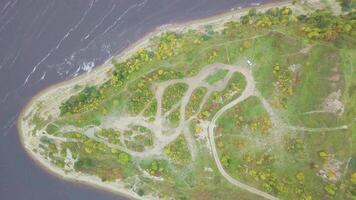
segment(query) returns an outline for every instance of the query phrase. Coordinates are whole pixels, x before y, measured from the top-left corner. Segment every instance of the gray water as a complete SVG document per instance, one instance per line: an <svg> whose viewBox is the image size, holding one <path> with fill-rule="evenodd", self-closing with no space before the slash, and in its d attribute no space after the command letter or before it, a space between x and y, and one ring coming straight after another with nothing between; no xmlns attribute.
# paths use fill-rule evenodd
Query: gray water
<svg viewBox="0 0 356 200"><path fill-rule="evenodd" d="M156 27L169 23L179 22L214 15L237 7L241 7L272 0L112 0L0 0L0 200L93 200L126 199L97 189L61 180L49 174L38 166L24 151L20 144L16 127L16 120L21 109L32 96L49 85L74 77L90 70L112 56L117 54L141 37L150 32Z"/></svg>

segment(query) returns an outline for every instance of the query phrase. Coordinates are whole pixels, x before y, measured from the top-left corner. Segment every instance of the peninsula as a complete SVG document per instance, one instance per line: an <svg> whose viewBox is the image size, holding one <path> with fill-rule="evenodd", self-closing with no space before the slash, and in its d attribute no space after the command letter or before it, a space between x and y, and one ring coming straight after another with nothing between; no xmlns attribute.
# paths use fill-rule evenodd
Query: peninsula
<svg viewBox="0 0 356 200"><path fill-rule="evenodd" d="M314 0L273 3L245 9L234 9L221 15L180 24L162 26L91 72L47 88L32 98L19 117L17 124L22 144L27 153L46 170L63 179L88 184L135 199L247 199L299 199L303 200L336 199L356 199L356 153L355 149L356 119L356 15L354 1Z"/></svg>

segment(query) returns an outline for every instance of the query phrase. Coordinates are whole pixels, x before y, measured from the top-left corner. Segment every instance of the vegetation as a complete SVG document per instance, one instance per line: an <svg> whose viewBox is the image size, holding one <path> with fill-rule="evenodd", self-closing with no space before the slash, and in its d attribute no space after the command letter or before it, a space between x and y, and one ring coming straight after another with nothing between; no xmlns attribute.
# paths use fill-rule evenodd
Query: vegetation
<svg viewBox="0 0 356 200"><path fill-rule="evenodd" d="M164 148L164 153L170 157L176 165L186 165L190 160L191 159L189 149L188 150L188 145L185 140L184 137L181 136L177 138L175 142L169 145Z"/></svg>
<svg viewBox="0 0 356 200"><path fill-rule="evenodd" d="M64 103L62 104L60 108L61 114L69 114L81 112L90 109L94 108L98 103L98 101L103 99L102 92L94 86L90 87L87 87L84 89L78 94L72 97Z"/></svg>
<svg viewBox="0 0 356 200"><path fill-rule="evenodd" d="M344 12L336 16L332 10L315 10L306 12L304 3L295 10L286 7L269 9L264 14L252 9L238 21L226 22L221 31L211 24L200 30L191 30L180 32L166 32L152 38L150 47L136 50L128 59L113 62L114 67L108 73L108 78L104 83L79 87L72 96L61 103L59 117L50 117L45 109L46 101L35 108L28 117L32 135L40 142L35 153L67 172L77 172L96 176L107 182L122 181L126 187L140 196L151 195L158 199L234 199L238 196L247 199L256 199L260 197L228 182L222 174L211 154L212 147L211 142L215 142L219 160L227 174L236 180L281 199L354 199L356 182L356 157L354 143L356 128L356 84L354 64L356 60L356 21L353 0L340 0ZM214 141L208 140L211 133L209 127L218 115L213 134ZM247 98L237 104L229 107L242 96ZM228 109L222 113L218 113L223 107Z"/></svg>

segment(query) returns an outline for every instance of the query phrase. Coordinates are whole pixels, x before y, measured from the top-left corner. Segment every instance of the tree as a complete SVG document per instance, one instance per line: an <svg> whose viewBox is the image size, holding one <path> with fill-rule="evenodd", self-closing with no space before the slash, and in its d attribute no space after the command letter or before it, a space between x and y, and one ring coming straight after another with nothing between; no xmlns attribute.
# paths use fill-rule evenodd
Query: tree
<svg viewBox="0 0 356 200"><path fill-rule="evenodd" d="M319 28L323 29L329 27L332 23L334 18L335 18L330 12L326 11L317 10L308 17L307 22Z"/></svg>
<svg viewBox="0 0 356 200"><path fill-rule="evenodd" d="M249 16L252 17L257 15L257 11L256 8L251 8L248 13Z"/></svg>
<svg viewBox="0 0 356 200"><path fill-rule="evenodd" d="M341 6L343 11L350 11L356 7L356 0L338 0Z"/></svg>
<svg viewBox="0 0 356 200"><path fill-rule="evenodd" d="M223 34L231 38L235 37L239 31L240 23L236 21L231 21L226 23L225 22L224 27Z"/></svg>
<svg viewBox="0 0 356 200"><path fill-rule="evenodd" d="M263 16L259 21L258 19L257 25L260 26L264 27L268 27L272 25L272 23L269 17L265 16Z"/></svg>
<svg viewBox="0 0 356 200"><path fill-rule="evenodd" d="M334 185L330 184L329 184L324 187L325 191L330 195L333 196L337 193L336 192L335 190L337 189Z"/></svg>
<svg viewBox="0 0 356 200"><path fill-rule="evenodd" d="M89 169L93 167L94 165L91 159L89 158L80 158L74 165L74 167L76 170Z"/></svg>
<svg viewBox="0 0 356 200"><path fill-rule="evenodd" d="M118 157L118 162L121 164L126 165L130 160L130 156L126 153L120 153Z"/></svg>
<svg viewBox="0 0 356 200"><path fill-rule="evenodd" d="M356 185L356 172L354 172L353 174L352 172L351 181L354 185L355 183Z"/></svg>
<svg viewBox="0 0 356 200"><path fill-rule="evenodd" d="M143 196L145 193L143 189L141 187L137 192L137 193L139 196Z"/></svg>
<svg viewBox="0 0 356 200"><path fill-rule="evenodd" d="M243 15L240 19L240 20L242 24L246 24L250 23L251 19L250 16L246 15L244 17Z"/></svg>

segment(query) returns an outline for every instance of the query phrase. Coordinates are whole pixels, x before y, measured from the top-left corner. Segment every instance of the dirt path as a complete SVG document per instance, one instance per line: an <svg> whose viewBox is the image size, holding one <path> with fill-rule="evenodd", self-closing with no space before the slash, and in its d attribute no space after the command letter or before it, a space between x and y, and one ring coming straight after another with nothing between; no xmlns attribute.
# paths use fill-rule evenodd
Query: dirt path
<svg viewBox="0 0 356 200"><path fill-rule="evenodd" d="M189 128L192 120L196 118L213 92L225 90L234 73L238 72L245 78L246 86L240 96L225 105L215 114L210 122L207 122L208 140L212 153L213 158L221 175L232 184L242 189L268 199L275 200L277 198L267 193L236 180L227 173L221 164L215 143L214 132L217 121L223 113L250 97L254 96L258 98L271 119L273 127L272 131L279 142L286 130L309 132L314 132L329 131L343 129L347 129L348 125L331 128L310 128L290 126L282 120L269 103L256 88L255 81L252 72L253 65L249 62L236 66L221 64L212 64L205 67L195 76L171 80L153 84L152 89L155 95L157 102L157 109L153 121L151 121L141 113L136 116L130 116L126 115L118 116L116 115L105 117L100 127L96 126L89 126L82 128L71 126L66 126L61 128L61 132L79 132L96 141L106 144L109 148L114 148L127 153L135 157L144 159L151 157L164 157L163 149L168 145L172 143L182 134L186 140L193 160L195 160L197 153L196 142ZM112 144L108 142L105 138L99 137L94 133L102 128L108 129L111 128L123 132L130 130L133 126L142 126L150 130L153 135L153 146L140 152L129 149L124 145ZM178 83L186 84L188 88L179 102L174 105L167 111L163 111L162 104L164 93L168 87ZM205 87L207 90L200 103L197 112L187 119L186 114L186 108L195 89ZM228 71L224 78L218 81L213 84L209 84L205 79L209 76L222 69ZM179 123L177 127L172 127L169 123L168 115L175 109L178 109L180 118ZM65 138L56 137L47 134L51 138L65 143ZM170 132L169 136L164 133ZM119 139L123 142L123 137Z"/></svg>
<svg viewBox="0 0 356 200"><path fill-rule="evenodd" d="M250 97L255 96L259 99L264 108L270 117L273 125L273 132L279 141L282 137L281 133L282 133L286 130L300 131L307 132L320 132L338 130L342 129L346 129L349 127L346 125L330 128L311 128L290 126L285 122L281 119L269 103L261 94L256 88L254 79L252 75L251 68L253 68L246 65L236 67L237 71L244 75L247 85L245 89L240 96L224 106L214 115L208 126L208 136L213 158L216 164L219 171L226 180L240 188L265 198L268 199L274 200L279 199L267 193L250 186L239 181L235 179L228 174L223 167L218 154L215 143L214 130L216 126L216 123L220 116L228 110L233 107ZM221 64L220 66L226 66Z"/></svg>
<svg viewBox="0 0 356 200"><path fill-rule="evenodd" d="M170 80L163 82L153 84L152 91L153 89L157 103L157 108L154 121L149 121L149 119L143 116L142 113L136 116L129 116L125 115L121 116L110 116L105 118L100 126L89 126L82 128L71 126L62 127L61 132L81 132L91 139L101 142L112 148L116 148L138 158L144 158L156 156L163 156L163 148L176 140L181 134L185 137L193 160L195 159L197 153L195 140L189 128L191 122L199 113L210 96L215 91L221 91L226 88L234 72L243 72L244 77L247 70L242 70L234 66L219 64L213 64L205 67L196 76L187 78ZM125 146L115 144L111 144L106 140L93 134L101 128L109 129L111 128L123 132L130 130L131 126L143 126L151 131L153 135L153 148L148 148L141 152L134 151L129 149ZM168 87L178 83L182 83L187 84L188 88L181 100L173 106L170 110L163 112L162 104L162 100L164 93ZM186 120L186 108L194 91L199 87L204 87L208 90L203 99L200 103L198 112L197 112ZM221 80L212 85L208 84L206 81L207 77L215 73L221 69L225 69L229 71L227 75ZM173 107L174 109L179 109L180 120L178 127L173 127L169 126L168 115L172 112ZM168 131L172 134L167 135L163 132L168 132Z"/></svg>
<svg viewBox="0 0 356 200"><path fill-rule="evenodd" d="M242 189L271 200L276 200L277 198L269 194L250 186L243 183L233 178L226 172L221 163L216 148L214 134L214 130L216 126L216 122L219 118L224 112L250 97L256 95L255 82L250 69L246 66L235 67L240 70L237 70L244 75L247 83L246 87L242 94L237 98L224 106L215 114L210 123L208 127L208 133L209 141L211 148L214 160L216 164L219 171L222 175L227 180L232 184Z"/></svg>

